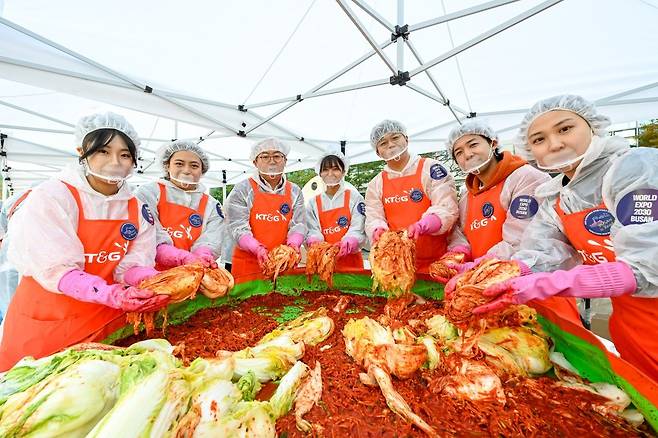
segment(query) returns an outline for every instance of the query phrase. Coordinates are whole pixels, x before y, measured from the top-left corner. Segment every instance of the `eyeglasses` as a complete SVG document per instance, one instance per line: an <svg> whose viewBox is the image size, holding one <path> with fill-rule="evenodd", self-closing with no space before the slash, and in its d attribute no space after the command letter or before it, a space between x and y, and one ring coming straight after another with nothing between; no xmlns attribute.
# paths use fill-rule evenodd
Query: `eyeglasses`
<svg viewBox="0 0 658 438"><path fill-rule="evenodd" d="M284 160L285 159L285 155L278 153L276 154L271 154L273 155L265 154L261 154L256 158L264 162L272 160L275 162L280 162Z"/></svg>

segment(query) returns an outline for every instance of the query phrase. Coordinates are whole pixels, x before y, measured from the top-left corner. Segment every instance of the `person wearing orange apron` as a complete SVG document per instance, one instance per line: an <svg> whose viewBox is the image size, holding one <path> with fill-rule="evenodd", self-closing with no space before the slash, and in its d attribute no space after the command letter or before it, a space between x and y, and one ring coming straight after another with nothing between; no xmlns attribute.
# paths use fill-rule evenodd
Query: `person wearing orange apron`
<svg viewBox="0 0 658 438"><path fill-rule="evenodd" d="M154 215L158 244L156 254L156 268L162 270L185 264L200 262L208 267L217 267L216 259L220 256L224 226L224 214L221 204L211 196L205 193L207 188L199 181L209 169L209 159L204 150L194 142L190 141L177 140L163 146L158 155L165 176L158 181L141 185L135 192L136 196L147 204Z"/></svg>
<svg viewBox="0 0 658 438"><path fill-rule="evenodd" d="M550 180L549 175L531 166L523 159L506 151L501 153L498 149L498 135L486 122L473 119L453 129L449 134L446 148L456 162L467 175L465 183L465 193L460 200L460 226L454 229L449 239L449 251L445 257L460 252L477 261L452 266L459 272L463 272L478 263L481 257L495 256L500 259L509 259L518 249L525 229L537 212L539 204L535 196L535 190L537 186ZM575 298L552 297L543 302L562 317L580 325L580 316ZM517 261L523 276L533 272L521 261ZM456 278L446 285L445 292L447 296L451 293L456 282Z"/></svg>
<svg viewBox="0 0 658 438"><path fill-rule="evenodd" d="M364 265L360 249L365 240L364 224L365 220L365 205L363 197L352 185L343 179L349 169L349 164L341 151L328 151L320 157L316 166L316 173L320 175L326 187L325 191L317 195L306 206L306 216L308 231L306 242L307 248L317 242L325 241L339 246L338 260L336 266L336 270L347 269L363 269Z"/></svg>
<svg viewBox="0 0 658 438"><path fill-rule="evenodd" d="M8 255L10 261L22 274L16 293L9 306L4 323L4 331L0 347L0 371L6 371L24 356L43 357L80 342L99 341L126 324L125 312L156 311L168 302L168 296L157 296L149 291L122 284L125 278L133 275L134 268L153 266L155 255L155 231L146 208L134 197L125 181L136 164L138 135L123 117L113 113L100 113L81 118L76 127L76 136L79 143L79 164L67 168L58 175L36 187L15 214L10 231Z"/></svg>
<svg viewBox="0 0 658 438"><path fill-rule="evenodd" d="M408 139L404 125L395 120L384 120L373 128L371 134L371 145L378 155L386 161L385 169L368 184L365 199L366 212L365 231L374 244L385 230L406 230L410 238L416 239L416 269L421 272L427 272L429 265L446 253L446 235L455 224L458 218L458 209L456 188L452 176L438 161L413 155L408 152Z"/></svg>
<svg viewBox="0 0 658 438"><path fill-rule="evenodd" d="M594 105L579 96L563 95L541 101L533 106L522 122L520 135L526 152L535 158L539 167L559 174L549 182L539 187L536 193L545 198L538 213L526 230L520 249L513 257L531 264L539 272L495 285L482 293L498 298L476 311L481 312L499 308L509 303L519 303L552 297L611 298L613 311L609 323L611 337L620 356L658 383L658 242L658 150L646 148L630 148L626 139L605 135L610 119L598 113Z"/></svg>
<svg viewBox="0 0 658 438"><path fill-rule="evenodd" d="M268 138L252 145L250 157L256 168L254 174L234 186L226 202L228 232L235 244L232 261L232 273L238 282L240 277L247 278L261 278L261 266L268 258L268 253L276 246L286 244L298 251L304 241L306 233L303 196L300 188L286 179L284 171L290 149L288 145L274 138Z"/></svg>

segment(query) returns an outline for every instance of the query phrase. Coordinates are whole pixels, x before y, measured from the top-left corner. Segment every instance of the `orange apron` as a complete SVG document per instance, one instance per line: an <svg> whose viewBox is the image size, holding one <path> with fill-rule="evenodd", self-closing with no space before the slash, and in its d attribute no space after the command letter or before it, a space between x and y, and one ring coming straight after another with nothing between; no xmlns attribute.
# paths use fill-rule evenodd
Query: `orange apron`
<svg viewBox="0 0 658 438"><path fill-rule="evenodd" d="M506 219L507 215L506 209L501 204L500 199L505 179L494 186L483 192L476 194L468 192L466 219L464 226L464 233L468 240L471 247L472 256L474 259L485 255L490 248L502 241L502 235L503 225Z"/></svg>
<svg viewBox="0 0 658 438"><path fill-rule="evenodd" d="M39 358L52 354L77 343L102 340L117 329L123 327L126 323L123 311L98 304L80 301L62 294L51 292L45 289L31 277L22 277L7 312L2 341L0 345L0 370L7 370L25 355ZM70 191L77 205L78 211L78 236L84 248L85 272L102 277L109 283L114 283L113 272L130 247L131 241L138 235L138 206L136 198L131 198L128 202L129 216L127 220L89 220L85 218L82 204L77 189L68 184L64 183Z"/></svg>
<svg viewBox="0 0 658 438"><path fill-rule="evenodd" d="M464 227L464 233L469 242L474 259L483 256L496 244L503 240L503 225L507 217L507 211L499 201L506 178L484 192L476 194L468 193L466 220ZM542 301L544 305L550 308L560 316L578 325L582 325L575 299L566 297L550 297ZM536 301L532 300L527 304L531 305Z"/></svg>
<svg viewBox="0 0 658 438"><path fill-rule="evenodd" d="M254 195L253 204L251 208L249 222L253 236L269 250L286 242L290 222L293 214L292 197L292 186L290 182L286 181L285 193L283 195L261 192L256 181L249 179ZM236 245L233 255L231 272L235 278L247 275L261 275L261 269L255 256L251 253L242 249Z"/></svg>
<svg viewBox="0 0 658 438"><path fill-rule="evenodd" d="M654 298L643 298L627 295L611 298L613 312L609 321L610 334L614 343L622 358L638 368L656 381L658 381L658 301ZM595 207L571 214L567 214L561 209L559 197L554 207L561 221L566 235L570 242L583 258L583 264L590 265L614 261L616 257L609 234L610 227L615 219L602 203Z"/></svg>
<svg viewBox="0 0 658 438"><path fill-rule="evenodd" d="M323 236L326 242L333 244L338 243L346 234L351 223L351 211L349 206L351 194L349 190L345 190L344 195L343 206L338 208L324 211L322 209L321 195L316 195L316 204L321 228ZM346 255L338 259L335 269L348 268L353 268L364 269L363 258L360 251L356 253Z"/></svg>
<svg viewBox="0 0 658 438"><path fill-rule="evenodd" d="M421 176L424 166L425 158L421 158L418 163L416 173L409 175L390 179L386 170L382 174L383 185L382 202L387 222L391 230L399 231L406 230L408 226L418 221L431 205L431 201L423 189ZM424 235L419 237L416 242L416 270L427 273L429 265L440 258L446 251L447 245L445 233L438 236Z"/></svg>
<svg viewBox="0 0 658 438"><path fill-rule="evenodd" d="M203 194L196 210L178 204L167 202L166 187L164 184L158 183L160 191L160 196L157 208L160 223L170 236L175 247L183 250L190 251L194 243L202 233L203 218L208 201L208 194Z"/></svg>
<svg viewBox="0 0 658 438"><path fill-rule="evenodd" d="M31 191L31 190L32 189L28 190L15 201L8 211L7 216L8 221L13 215L22 202L27 198Z"/></svg>

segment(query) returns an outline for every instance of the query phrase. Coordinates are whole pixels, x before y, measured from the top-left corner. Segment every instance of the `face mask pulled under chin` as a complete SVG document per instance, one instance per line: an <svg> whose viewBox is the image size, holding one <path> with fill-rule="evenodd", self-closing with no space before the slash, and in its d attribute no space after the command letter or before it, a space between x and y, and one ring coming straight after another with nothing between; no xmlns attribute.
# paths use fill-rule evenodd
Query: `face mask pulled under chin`
<svg viewBox="0 0 658 438"><path fill-rule="evenodd" d="M108 166L102 169L98 172L92 171L88 161L85 161L83 165L85 172L87 176L91 175L108 183L109 184L118 185L122 185L126 180L132 176L132 172L124 176L120 176L121 172L122 174L124 170L116 166Z"/></svg>
<svg viewBox="0 0 658 438"><path fill-rule="evenodd" d="M404 146L389 151L388 150L386 154L381 154L381 158L386 161L399 161L402 155L408 150L408 146Z"/></svg>
<svg viewBox="0 0 658 438"><path fill-rule="evenodd" d="M486 159L482 159L480 156L476 156L465 164L470 165L467 169L462 169L465 173L469 174L478 175L491 161L494 155L494 148L493 146L489 149L489 153Z"/></svg>

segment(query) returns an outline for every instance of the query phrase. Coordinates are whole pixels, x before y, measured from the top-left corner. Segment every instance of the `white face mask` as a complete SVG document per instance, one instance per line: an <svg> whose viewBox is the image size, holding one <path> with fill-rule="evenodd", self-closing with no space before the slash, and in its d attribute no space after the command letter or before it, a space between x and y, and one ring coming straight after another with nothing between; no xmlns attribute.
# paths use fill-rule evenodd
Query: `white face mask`
<svg viewBox="0 0 658 438"><path fill-rule="evenodd" d="M284 173L285 166L285 162L280 164L274 163L275 164L269 163L263 163L257 166L258 171L261 175L272 176L278 176Z"/></svg>
<svg viewBox="0 0 658 438"><path fill-rule="evenodd" d="M118 185L122 185L126 180L132 176L132 172L124 176L124 170L120 166L110 165L103 167L99 172L95 172L91 170L90 166L87 160L85 160L84 163L85 174L88 176L90 175L102 180L103 180L109 184Z"/></svg>
<svg viewBox="0 0 658 438"><path fill-rule="evenodd" d="M484 167L486 167L491 161L494 155L494 149L493 144L489 150L487 158L483 159L478 155L474 156L464 164L469 167L462 169L464 172L469 174L478 175Z"/></svg>
<svg viewBox="0 0 658 438"><path fill-rule="evenodd" d="M586 151L582 154L578 155L576 151L570 148L566 148L554 153L548 154L540 160L537 160L537 168L553 173L564 173L572 170L578 165L585 155Z"/></svg>
<svg viewBox="0 0 658 438"><path fill-rule="evenodd" d="M381 155L382 158L386 161L398 161L400 160L402 155L408 150L408 146L402 146L400 147L386 151L386 153Z"/></svg>
<svg viewBox="0 0 658 438"><path fill-rule="evenodd" d="M198 186L198 181L196 181L192 178L191 177L183 176L184 177L180 179L174 177L170 175L169 178L171 180L177 182L183 186L187 188L188 187L190 188Z"/></svg>
<svg viewBox="0 0 658 438"><path fill-rule="evenodd" d="M337 177L334 175L329 175L321 177L323 181L327 187L332 187L339 186L342 181L343 177Z"/></svg>

